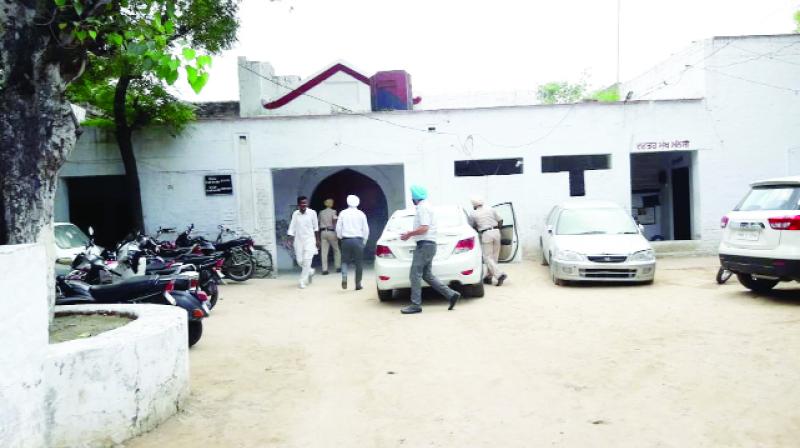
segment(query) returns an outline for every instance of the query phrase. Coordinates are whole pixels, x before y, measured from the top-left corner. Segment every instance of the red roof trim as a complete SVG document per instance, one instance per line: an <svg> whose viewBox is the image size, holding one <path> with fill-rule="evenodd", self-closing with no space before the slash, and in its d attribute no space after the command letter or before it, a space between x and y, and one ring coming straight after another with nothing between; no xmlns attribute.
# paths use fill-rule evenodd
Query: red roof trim
<svg viewBox="0 0 800 448"><path fill-rule="evenodd" d="M264 104L264 109L276 109L285 105L302 95L332 76L338 72L341 71L368 85L370 84L369 79L365 76L346 66L340 63L338 63L319 74L277 100Z"/></svg>

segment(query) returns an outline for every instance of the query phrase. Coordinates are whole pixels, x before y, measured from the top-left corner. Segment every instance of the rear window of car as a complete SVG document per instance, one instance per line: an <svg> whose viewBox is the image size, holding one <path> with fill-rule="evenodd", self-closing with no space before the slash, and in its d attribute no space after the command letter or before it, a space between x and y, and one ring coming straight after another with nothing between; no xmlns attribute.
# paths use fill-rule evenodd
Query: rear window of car
<svg viewBox="0 0 800 448"><path fill-rule="evenodd" d="M54 227L54 238L57 246L62 249L69 249L86 246L90 239L77 227L73 225L59 225Z"/></svg>
<svg viewBox="0 0 800 448"><path fill-rule="evenodd" d="M464 223L465 217L464 213L457 208L433 208L435 216L436 224L439 229L443 228L460 226ZM387 224L387 230L396 233L400 233L412 230L415 215L396 215L391 218Z"/></svg>
<svg viewBox="0 0 800 448"><path fill-rule="evenodd" d="M800 199L800 186L779 186L764 186L754 187L743 200L735 209L737 211L779 210L797 210Z"/></svg>

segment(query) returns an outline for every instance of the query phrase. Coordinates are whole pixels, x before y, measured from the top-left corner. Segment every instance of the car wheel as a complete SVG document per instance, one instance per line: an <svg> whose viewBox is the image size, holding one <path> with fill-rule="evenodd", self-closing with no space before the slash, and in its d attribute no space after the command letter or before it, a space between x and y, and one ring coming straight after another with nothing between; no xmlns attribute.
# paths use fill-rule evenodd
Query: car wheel
<svg viewBox="0 0 800 448"><path fill-rule="evenodd" d="M757 292L766 292L772 289L778 284L778 280L761 279L755 278L749 274L736 274L738 279L741 284L752 291Z"/></svg>
<svg viewBox="0 0 800 448"><path fill-rule="evenodd" d="M549 265L548 264L547 258L546 258L542 240L540 239L541 259L541 265L545 266Z"/></svg>
<svg viewBox="0 0 800 448"><path fill-rule="evenodd" d="M393 290L383 290L377 289L377 293L379 300L379 301L384 302L391 300L393 295Z"/></svg>
<svg viewBox="0 0 800 448"><path fill-rule="evenodd" d="M564 281L560 279L556 276L555 268L553 264L550 264L550 269L551 279L554 285L558 286L562 286L564 285Z"/></svg>
<svg viewBox="0 0 800 448"><path fill-rule="evenodd" d="M485 293L485 287L481 280L481 283L476 284L472 285L465 285L464 291L467 296L475 298L480 298L484 297Z"/></svg>

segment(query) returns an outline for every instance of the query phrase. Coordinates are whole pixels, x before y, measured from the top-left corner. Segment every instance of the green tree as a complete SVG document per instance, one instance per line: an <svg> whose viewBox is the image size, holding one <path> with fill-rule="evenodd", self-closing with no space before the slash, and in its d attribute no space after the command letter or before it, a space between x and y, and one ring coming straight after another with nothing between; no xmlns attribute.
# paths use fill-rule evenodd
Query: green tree
<svg viewBox="0 0 800 448"><path fill-rule="evenodd" d="M800 33L800 11L796 11L794 15L795 22L797 23L796 32Z"/></svg>
<svg viewBox="0 0 800 448"><path fill-rule="evenodd" d="M179 133L194 117L194 109L190 104L180 101L168 92L167 87L177 81L179 65L184 64L187 80L195 91L199 93L209 78L205 70L211 63L210 56L230 47L235 40L238 27L237 14L238 0L176 0L169 14L165 15L166 9L145 8L133 9L122 17L118 25L123 29L135 28L139 23L151 23L157 30L160 26L170 33L166 36L154 36L153 47L143 48L139 44L115 46L110 52L92 57L89 71L68 89L68 97L76 103L88 105L100 115L84 123L113 129L125 170L128 200L132 210L133 228L144 229L139 178L133 143L133 133L147 126L164 125L174 134ZM150 53L154 50L161 54L156 61Z"/></svg>
<svg viewBox="0 0 800 448"><path fill-rule="evenodd" d="M557 104L574 103L583 99L586 93L586 82L582 81L575 84L564 82L551 82L541 85L537 89L537 99L543 104Z"/></svg>

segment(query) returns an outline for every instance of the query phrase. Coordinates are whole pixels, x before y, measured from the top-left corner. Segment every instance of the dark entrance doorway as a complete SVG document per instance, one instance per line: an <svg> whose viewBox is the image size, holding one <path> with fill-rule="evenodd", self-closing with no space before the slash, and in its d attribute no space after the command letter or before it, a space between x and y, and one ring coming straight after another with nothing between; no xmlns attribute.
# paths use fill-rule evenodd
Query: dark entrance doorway
<svg viewBox="0 0 800 448"><path fill-rule="evenodd" d="M691 240L691 225L690 208L691 204L690 195L690 174L689 167L674 168L671 173L672 193L672 203L677 205L673 209L674 240Z"/></svg>
<svg viewBox="0 0 800 448"><path fill-rule="evenodd" d="M338 211L347 208L346 199L347 195L354 194L360 198L360 209L366 214L370 230L370 236L365 248L365 259L374 259L375 244L381 233L388 219L388 205L386 197L380 186L372 178L350 169L344 169L331 175L320 182L315 189L310 199L312 209L320 211L324 209L323 200L330 198L335 202L334 208Z"/></svg>
<svg viewBox="0 0 800 448"><path fill-rule="evenodd" d="M664 151L659 152L631 154L631 181L632 195L631 200L633 216L644 226L646 237L652 241L665 240L692 240L692 188L691 181L695 151Z"/></svg>
<svg viewBox="0 0 800 448"><path fill-rule="evenodd" d="M112 247L121 240L132 230L133 220L125 190L124 176L94 176L90 177L76 177L67 179L67 186L69 202L69 220L87 233L89 225L93 227L97 244L106 247Z"/></svg>

